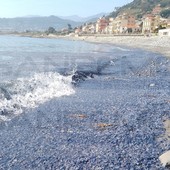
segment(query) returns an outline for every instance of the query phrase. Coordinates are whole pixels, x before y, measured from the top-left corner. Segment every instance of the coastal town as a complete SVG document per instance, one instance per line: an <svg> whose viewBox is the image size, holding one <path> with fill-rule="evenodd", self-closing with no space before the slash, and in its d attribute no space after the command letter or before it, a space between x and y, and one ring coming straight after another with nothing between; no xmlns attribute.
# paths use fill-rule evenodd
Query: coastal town
<svg viewBox="0 0 170 170"><path fill-rule="evenodd" d="M162 9L160 5L160 4L156 6L155 7L151 13L145 14L142 18L138 19L133 15L126 13L119 15L115 18L106 16L99 18L96 22L92 23L86 23L83 25L74 29L74 34L78 36L86 34L90 35L97 34L118 35L140 34L144 34L148 35L153 34L157 34L161 35L170 36L170 18L165 18L160 15ZM68 31L67 29L63 29L62 32Z"/></svg>
<svg viewBox="0 0 170 170"><path fill-rule="evenodd" d="M108 14L85 21L77 22L72 21L74 20L66 20L56 16L43 17L21 18L14 18L10 20L14 25L8 24L10 19L6 19L2 22L6 22L6 25L0 28L0 34L13 34L21 36L25 36L39 38L43 38L70 37L81 37L86 36L90 37L91 36L101 37L124 36L149 36L149 37L154 35L159 36L170 36L170 9L169 2L163 1L160 4L156 3L152 6L151 3L147 4L146 3L142 10L142 2L140 3L141 8L135 9L134 10L133 3L128 5L130 6L125 6L120 8L116 8L112 13ZM149 5L149 10L147 11L147 5Z"/></svg>

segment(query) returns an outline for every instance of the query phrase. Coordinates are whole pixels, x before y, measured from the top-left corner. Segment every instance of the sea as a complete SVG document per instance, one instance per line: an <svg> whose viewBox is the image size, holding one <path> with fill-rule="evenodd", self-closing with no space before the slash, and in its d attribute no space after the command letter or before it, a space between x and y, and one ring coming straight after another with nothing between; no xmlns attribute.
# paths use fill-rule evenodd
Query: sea
<svg viewBox="0 0 170 170"><path fill-rule="evenodd" d="M77 92L75 86L78 82L87 78L92 78L96 75L117 73L118 69L112 69L108 66L113 66L118 57L122 57L131 54L131 50L124 48L109 45L89 43L81 41L66 40L60 39L49 39L35 38L11 36L0 36L0 108L0 120L5 121L10 120L15 115L21 114L26 109L38 107L41 104L54 98L71 95Z"/></svg>

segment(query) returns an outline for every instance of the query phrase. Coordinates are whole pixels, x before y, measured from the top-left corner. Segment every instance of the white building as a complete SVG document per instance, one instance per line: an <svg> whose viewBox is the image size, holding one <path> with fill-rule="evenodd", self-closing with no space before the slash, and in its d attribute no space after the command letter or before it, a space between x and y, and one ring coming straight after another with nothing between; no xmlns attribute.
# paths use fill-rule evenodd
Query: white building
<svg viewBox="0 0 170 170"><path fill-rule="evenodd" d="M159 36L170 36L170 29L162 29L160 30L159 31Z"/></svg>

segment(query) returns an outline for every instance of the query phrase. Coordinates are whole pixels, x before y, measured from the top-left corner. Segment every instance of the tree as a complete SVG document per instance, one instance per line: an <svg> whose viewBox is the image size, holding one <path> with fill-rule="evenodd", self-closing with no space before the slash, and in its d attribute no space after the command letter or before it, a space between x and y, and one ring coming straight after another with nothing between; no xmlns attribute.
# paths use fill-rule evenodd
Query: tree
<svg viewBox="0 0 170 170"><path fill-rule="evenodd" d="M162 17L166 18L170 17L170 9L165 9L167 10L163 10L160 14Z"/></svg>
<svg viewBox="0 0 170 170"><path fill-rule="evenodd" d="M51 27L50 26L46 32L48 34L55 34L56 32L55 28Z"/></svg>
<svg viewBox="0 0 170 170"><path fill-rule="evenodd" d="M141 14L137 14L137 18L140 19L144 16Z"/></svg>
<svg viewBox="0 0 170 170"><path fill-rule="evenodd" d="M68 29L69 31L73 29L72 28L71 24L66 24L68 25Z"/></svg>
<svg viewBox="0 0 170 170"><path fill-rule="evenodd" d="M121 8L119 7L115 7L114 10L117 11Z"/></svg>
<svg viewBox="0 0 170 170"><path fill-rule="evenodd" d="M166 1L160 2L161 7L164 8L170 6L170 1L168 0Z"/></svg>

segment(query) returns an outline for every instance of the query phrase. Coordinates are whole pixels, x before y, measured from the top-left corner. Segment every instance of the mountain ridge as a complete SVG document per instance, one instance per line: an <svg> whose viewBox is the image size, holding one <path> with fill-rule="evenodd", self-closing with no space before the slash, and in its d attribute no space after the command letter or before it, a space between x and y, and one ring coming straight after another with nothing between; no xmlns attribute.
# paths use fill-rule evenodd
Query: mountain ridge
<svg viewBox="0 0 170 170"><path fill-rule="evenodd" d="M58 16L59 18L71 20L77 22L85 22L94 21L99 18L103 16L104 15L108 15L108 13L105 13L104 12L90 16L86 17L82 17L77 15L65 16Z"/></svg>
<svg viewBox="0 0 170 170"><path fill-rule="evenodd" d="M60 30L64 28L68 28L68 24L70 24L72 27L73 28L81 25L85 23L86 22L94 22L100 17L106 14L107 13L102 13L87 17L80 17L76 15L65 17L56 16L52 15L50 16L46 16L30 15L21 17L9 18L0 18L0 31L3 32L11 32L16 31L20 32L29 31L45 31L50 27L52 27L56 29L56 30Z"/></svg>
<svg viewBox="0 0 170 170"><path fill-rule="evenodd" d="M67 25L70 24L74 27L78 26L82 24L81 22L76 22L69 20L65 20L53 15L52 16L40 17L42 16L30 17L24 17L6 18L0 18L0 30L3 31L16 31L20 32L28 30L33 31L44 31L48 29L49 27L53 27L57 30L64 29L62 28L67 28Z"/></svg>

